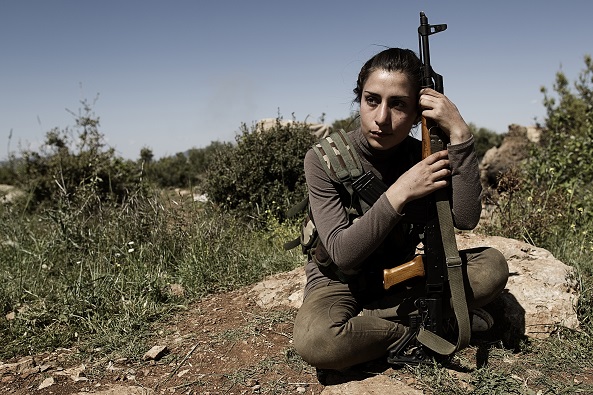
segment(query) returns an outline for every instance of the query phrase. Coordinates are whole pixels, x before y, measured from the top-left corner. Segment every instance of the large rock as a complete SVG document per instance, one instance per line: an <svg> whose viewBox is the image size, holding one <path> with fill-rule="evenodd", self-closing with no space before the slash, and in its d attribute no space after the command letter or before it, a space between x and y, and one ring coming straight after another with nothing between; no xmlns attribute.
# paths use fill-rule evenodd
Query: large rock
<svg viewBox="0 0 593 395"><path fill-rule="evenodd" d="M578 329L578 320L574 308L578 297L572 277L573 269L558 260L549 252L520 241L499 237L490 237L469 233L457 235L458 248L463 249L481 246L489 246L498 249L507 259L510 271L510 277L503 295L496 302L505 315L501 317L494 317L504 320L507 333L503 334L509 342L513 343L525 336L535 338L546 338L559 326ZM281 306L299 308L302 302L303 287L305 282L304 268L300 267L292 271L272 276L256 285L249 290L252 297L258 305L271 309Z"/></svg>
<svg viewBox="0 0 593 395"><path fill-rule="evenodd" d="M529 145L539 143L541 137L542 129L535 126L526 127L514 124L512 124L499 147L490 148L485 154L480 163L481 182L485 189L496 186L499 177L517 165L526 158L529 153L528 149Z"/></svg>
<svg viewBox="0 0 593 395"><path fill-rule="evenodd" d="M559 326L577 329L579 325L575 310L578 297L573 276L573 268L559 261L548 251L516 240L499 237L488 237L470 233L457 236L458 248L465 249L480 246L488 246L493 247L501 251L508 261L510 274L505 291L498 302L504 313L504 318L510 326L508 336L526 336L534 338L545 338Z"/></svg>

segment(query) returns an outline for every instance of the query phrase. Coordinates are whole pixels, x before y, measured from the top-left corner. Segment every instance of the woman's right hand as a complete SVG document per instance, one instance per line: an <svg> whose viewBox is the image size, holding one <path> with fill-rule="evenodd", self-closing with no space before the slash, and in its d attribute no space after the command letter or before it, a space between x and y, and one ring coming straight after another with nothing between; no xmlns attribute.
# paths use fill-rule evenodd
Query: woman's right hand
<svg viewBox="0 0 593 395"><path fill-rule="evenodd" d="M388 199L392 206L398 213L402 213L405 205L409 202L423 197L439 189L446 187L449 183L449 178L451 174L449 167L448 153L446 149L432 154L423 160L419 162L398 178L396 182L389 187L386 193Z"/></svg>

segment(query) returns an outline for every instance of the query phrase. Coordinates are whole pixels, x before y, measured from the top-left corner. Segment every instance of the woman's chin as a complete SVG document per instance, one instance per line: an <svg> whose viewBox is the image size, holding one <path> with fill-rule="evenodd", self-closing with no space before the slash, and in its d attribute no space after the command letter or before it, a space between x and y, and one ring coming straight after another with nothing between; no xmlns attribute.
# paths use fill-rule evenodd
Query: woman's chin
<svg viewBox="0 0 593 395"><path fill-rule="evenodd" d="M387 150L392 148L396 146L399 142L395 139L393 135L384 135L382 136L372 135L368 137L368 141L371 147L377 150Z"/></svg>

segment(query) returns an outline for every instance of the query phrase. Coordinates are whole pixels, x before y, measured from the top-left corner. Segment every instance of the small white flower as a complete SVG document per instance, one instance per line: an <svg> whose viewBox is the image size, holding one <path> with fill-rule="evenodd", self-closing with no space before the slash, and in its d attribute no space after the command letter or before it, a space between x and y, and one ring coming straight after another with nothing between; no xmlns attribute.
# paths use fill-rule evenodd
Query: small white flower
<svg viewBox="0 0 593 395"><path fill-rule="evenodd" d="M129 250L128 248L128 253L130 253L134 252L134 248L130 248Z"/></svg>

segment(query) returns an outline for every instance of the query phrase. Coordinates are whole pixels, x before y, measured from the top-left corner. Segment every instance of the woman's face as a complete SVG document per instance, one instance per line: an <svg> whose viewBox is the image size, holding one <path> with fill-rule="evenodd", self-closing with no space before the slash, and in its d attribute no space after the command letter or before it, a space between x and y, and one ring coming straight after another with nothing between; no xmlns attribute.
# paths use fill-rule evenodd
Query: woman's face
<svg viewBox="0 0 593 395"><path fill-rule="evenodd" d="M404 140L418 119L418 95L408 77L401 72L378 69L372 72L368 77L362 89L360 108L361 127L363 135L374 149L385 150L395 147Z"/></svg>

